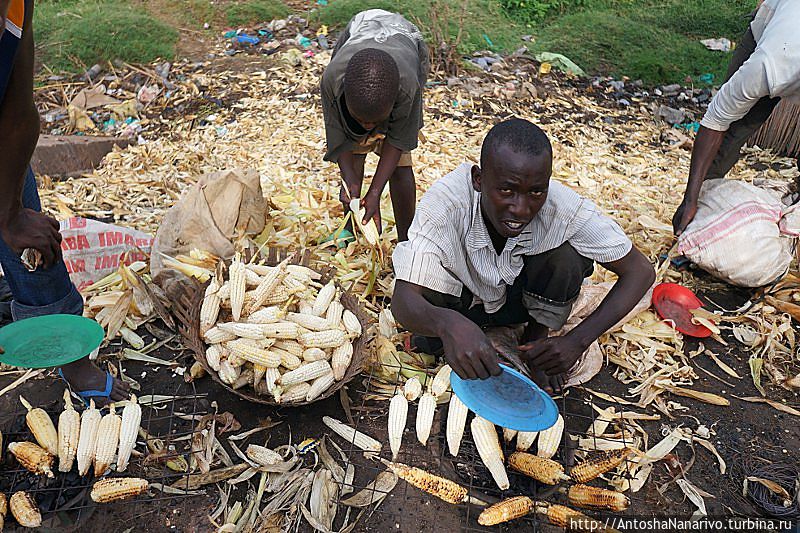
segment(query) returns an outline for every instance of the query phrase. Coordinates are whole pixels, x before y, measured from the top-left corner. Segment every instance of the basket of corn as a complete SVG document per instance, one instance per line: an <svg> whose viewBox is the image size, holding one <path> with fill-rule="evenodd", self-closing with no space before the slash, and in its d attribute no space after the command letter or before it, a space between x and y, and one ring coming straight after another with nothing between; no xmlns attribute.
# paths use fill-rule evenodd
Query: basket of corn
<svg viewBox="0 0 800 533"><path fill-rule="evenodd" d="M247 262L237 255L229 264L219 266L210 280L188 292L174 306L182 322L181 332L198 361L214 380L239 397L261 404L288 406L304 405L329 397L362 371L367 355L364 333L370 320L356 297L343 289L333 278L334 270L309 266L310 253L294 253L274 248Z"/></svg>

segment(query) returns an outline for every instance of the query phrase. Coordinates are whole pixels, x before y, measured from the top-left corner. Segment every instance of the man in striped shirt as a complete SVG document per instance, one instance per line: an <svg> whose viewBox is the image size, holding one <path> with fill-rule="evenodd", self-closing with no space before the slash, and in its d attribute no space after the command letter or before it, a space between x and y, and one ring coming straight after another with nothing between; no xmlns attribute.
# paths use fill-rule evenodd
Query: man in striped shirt
<svg viewBox="0 0 800 533"><path fill-rule="evenodd" d="M643 296L656 278L653 268L644 255L635 248L619 226L601 213L594 204L558 182L551 181L552 149L545 132L527 120L513 119L494 126L483 142L480 166L465 164L433 184L420 201L406 242L399 243L393 254L396 285L392 301L393 315L414 334L415 345L427 351L441 350L454 371L464 379L484 378L500 373L497 354L481 327L526 324L520 349L536 381L547 390L559 390L564 376L578 361L590 344L627 314ZM595 261L618 275L618 281L598 308L567 335L547 338L565 324L584 278L592 274Z"/></svg>

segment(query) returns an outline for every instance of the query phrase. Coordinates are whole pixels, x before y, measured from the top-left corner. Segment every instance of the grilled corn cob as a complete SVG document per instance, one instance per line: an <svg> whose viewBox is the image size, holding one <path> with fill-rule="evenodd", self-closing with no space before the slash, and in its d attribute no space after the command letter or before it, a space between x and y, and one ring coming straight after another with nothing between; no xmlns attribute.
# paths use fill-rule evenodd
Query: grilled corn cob
<svg viewBox="0 0 800 533"><path fill-rule="evenodd" d="M379 244L380 235L374 220L370 220L367 224L363 224L363 218L366 213L365 209L360 206L360 199L355 198L350 201L349 207L356 225L361 233L363 234L369 245L374 247Z"/></svg>
<svg viewBox="0 0 800 533"><path fill-rule="evenodd" d="M90 495L93 502L100 503L108 503L128 499L146 492L149 486L148 480L143 479L130 477L132 478L107 478L96 481L93 486Z"/></svg>
<svg viewBox="0 0 800 533"><path fill-rule="evenodd" d="M468 413L466 405L458 398L456 394L452 394L449 403L446 432L448 447L450 454L455 457L457 456L462 438Z"/></svg>
<svg viewBox="0 0 800 533"><path fill-rule="evenodd" d="M8 510L8 506L6 497L4 493L0 493L0 532L2 532L4 525L5 518L7 514Z"/></svg>
<svg viewBox="0 0 800 533"><path fill-rule="evenodd" d="M518 432L516 439L516 450L525 452L529 450L533 443L536 439L539 433L540 432Z"/></svg>
<svg viewBox="0 0 800 533"><path fill-rule="evenodd" d="M498 486L501 490L505 490L510 487L507 475L503 462L503 455L496 430L494 424L476 415L471 422L471 431L473 439L482 461L489 471Z"/></svg>
<svg viewBox="0 0 800 533"><path fill-rule="evenodd" d="M42 520L40 511L36 502L29 494L23 491L18 491L12 495L9 501L9 508L14 518L20 526L30 528L36 528L41 526Z"/></svg>
<svg viewBox="0 0 800 533"><path fill-rule="evenodd" d="M219 314L221 299L219 294L221 285L217 277L213 276L209 284L206 289L200 312L200 333L203 334L215 324Z"/></svg>
<svg viewBox="0 0 800 533"><path fill-rule="evenodd" d="M537 452L538 457L552 458L556 453L560 444L564 427L564 418L559 414L556 423L551 427L543 431L539 432Z"/></svg>
<svg viewBox="0 0 800 533"><path fill-rule="evenodd" d="M219 344L230 341L234 340L238 337L231 333L223 331L219 327L215 326L206 331L203 337L206 342L211 345L215 344Z"/></svg>
<svg viewBox="0 0 800 533"><path fill-rule="evenodd" d="M311 386L307 393L306 398L307 402L313 401L329 389L331 385L335 382L333 372L326 372L326 373L316 378L311 382Z"/></svg>
<svg viewBox="0 0 800 533"><path fill-rule="evenodd" d="M300 334L297 338L300 344L307 348L315 347L322 348L334 348L339 346L347 341L347 336L342 330L336 329L332 329L318 332L311 332Z"/></svg>
<svg viewBox="0 0 800 533"><path fill-rule="evenodd" d="M286 292L286 289L280 284L286 274L286 266L288 260L285 260L276 267L270 270L265 274L257 288L254 290L253 299L249 304L248 311L251 313L255 311L270 300L270 298L281 291Z"/></svg>
<svg viewBox="0 0 800 533"><path fill-rule="evenodd" d="M116 452L118 448L121 422L120 416L115 413L114 403L109 404L109 413L101 419L98 429L94 462L94 475L97 477L106 472L113 460Z"/></svg>
<svg viewBox="0 0 800 533"><path fill-rule="evenodd" d="M80 430L80 416L73 406L69 391L65 389L64 396L65 406L65 410L60 414L58 422L58 440L59 446L58 450L59 464L58 468L60 472L69 472L74 462L77 452Z"/></svg>
<svg viewBox="0 0 800 533"><path fill-rule="evenodd" d="M258 445L250 444L246 450L246 456L252 461L262 466L270 466L283 461L283 457L278 453L268 448Z"/></svg>
<svg viewBox="0 0 800 533"><path fill-rule="evenodd" d="M380 442L356 430L334 418L323 416L323 423L342 438L359 448L365 451L376 452L380 452L382 446Z"/></svg>
<svg viewBox="0 0 800 533"><path fill-rule="evenodd" d="M130 400L123 409L121 421L117 463L117 472L122 472L126 470L131 455L135 445L141 421L142 412L141 407L137 402L136 396L132 395Z"/></svg>
<svg viewBox="0 0 800 533"><path fill-rule="evenodd" d="M605 451L599 453L590 459L588 459L572 468L570 474L573 479L579 483L585 483L594 479L604 473L608 472L621 464L633 451L630 447L621 449Z"/></svg>
<svg viewBox="0 0 800 533"><path fill-rule="evenodd" d="M220 363L223 350L222 346L218 344L211 344L206 350L206 361L210 368L218 372L219 370Z"/></svg>
<svg viewBox="0 0 800 533"><path fill-rule="evenodd" d="M282 320L286 313L278 306L270 306L258 310L250 314L247 318L247 323L258 324L268 324L277 322Z"/></svg>
<svg viewBox="0 0 800 533"><path fill-rule="evenodd" d="M567 496L570 503L578 507L599 510L608 510L616 512L623 512L630 506L630 499L623 493L598 487L590 486L582 484L577 484L570 487L567 492Z"/></svg>
<svg viewBox="0 0 800 533"><path fill-rule="evenodd" d="M285 387L299 383L309 381L317 378L327 373L332 373L331 365L327 361L323 360L304 364L296 369L283 374L279 380L279 384Z"/></svg>
<svg viewBox="0 0 800 533"><path fill-rule="evenodd" d="M49 415L42 408L34 408L24 397L20 396L20 401L27 410L26 421L28 427L39 445L52 455L58 455L58 435L55 427Z"/></svg>
<svg viewBox="0 0 800 533"><path fill-rule="evenodd" d="M246 288L246 269L245 264L241 262L238 253L233 260L229 268L230 299L231 311L234 321L238 322L241 317L244 304Z"/></svg>
<svg viewBox="0 0 800 533"><path fill-rule="evenodd" d="M550 523L556 526L566 528L572 531L600 532L615 533L615 529L606 526L601 522L590 517L578 511L565 506L536 502L535 504L536 512L545 515Z"/></svg>
<svg viewBox="0 0 800 533"><path fill-rule="evenodd" d="M510 443L514 438L517 434L518 432L519 431L508 428L503 428L503 438L505 443Z"/></svg>
<svg viewBox="0 0 800 533"><path fill-rule="evenodd" d="M334 376L337 381L343 379L350 365L354 351L354 347L352 343L346 340L344 343L333 349L331 356L331 365L333 369Z"/></svg>
<svg viewBox="0 0 800 533"><path fill-rule="evenodd" d="M216 327L225 332L240 338L259 340L266 337L265 325L255 323L235 322L229 322L225 323L218 323Z"/></svg>
<svg viewBox="0 0 800 533"><path fill-rule="evenodd" d="M345 309L342 316L342 321L349 335L354 338L360 336L362 332L362 327L361 323L355 314L349 310Z"/></svg>
<svg viewBox="0 0 800 533"><path fill-rule="evenodd" d="M390 447L392 454L392 460L395 461L401 447L403 433L406 425L408 406L408 402L403 394L397 392L390 401L388 420L388 435Z"/></svg>
<svg viewBox="0 0 800 533"><path fill-rule="evenodd" d="M13 442L8 444L8 449L22 466L31 472L39 475L43 474L50 478L55 477L52 469L54 461L54 457L41 447L36 444L29 442Z"/></svg>
<svg viewBox="0 0 800 533"><path fill-rule="evenodd" d="M419 380L415 375L406 381L404 385L403 392L405 396L408 401L412 401L416 400L420 396L422 392L422 388L421 384Z"/></svg>
<svg viewBox="0 0 800 533"><path fill-rule="evenodd" d="M391 462L381 458L381 461L393 472L399 477L415 487L444 501L453 504L457 504L469 501L479 502L468 496L468 492L466 488L453 481L435 475L413 466L409 466L404 464Z"/></svg>
<svg viewBox="0 0 800 533"><path fill-rule="evenodd" d="M302 382L288 386L281 392L277 401L280 403L288 403L304 401L311 387L310 383Z"/></svg>
<svg viewBox="0 0 800 533"><path fill-rule="evenodd" d="M82 476L87 473L93 461L95 454L97 434L102 417L100 411L95 408L94 400L90 400L90 405L88 409L84 410L81 417L80 428L77 451L78 474Z"/></svg>
<svg viewBox="0 0 800 533"><path fill-rule="evenodd" d="M334 299L336 295L336 286L332 280L325 285L319 291L312 307L312 314L319 317L325 315L329 305Z"/></svg>
<svg viewBox="0 0 800 533"><path fill-rule="evenodd" d="M256 344L251 343L248 339L239 339L230 342L226 345L232 354L252 363L268 367L278 367L281 362L280 356L272 351L263 349Z"/></svg>
<svg viewBox="0 0 800 533"><path fill-rule="evenodd" d="M326 360L331 356L323 350L319 348L309 348L304 350L302 354L302 358L304 361L311 362L321 360Z"/></svg>
<svg viewBox="0 0 800 533"><path fill-rule="evenodd" d="M418 405L415 427L418 440L425 447L429 437L432 425L436 407L436 398L431 394L427 392L421 398Z"/></svg>
<svg viewBox="0 0 800 533"><path fill-rule="evenodd" d="M570 478L565 473L562 465L555 461L524 452L513 452L509 457L508 463L512 469L548 485L554 485L561 481Z"/></svg>
<svg viewBox="0 0 800 533"><path fill-rule="evenodd" d="M431 383L430 388L430 392L436 397L440 396L446 392L450 387L450 374L452 370L448 364L445 364L439 369Z"/></svg>
<svg viewBox="0 0 800 533"><path fill-rule="evenodd" d="M338 299L334 299L329 305L325 315L326 320L329 325L329 329L339 329L341 324L344 310L344 306Z"/></svg>
<svg viewBox="0 0 800 533"><path fill-rule="evenodd" d="M518 496L503 500L483 510L478 517L478 524L486 526L492 526L525 516L531 512L534 508L534 502L528 496Z"/></svg>

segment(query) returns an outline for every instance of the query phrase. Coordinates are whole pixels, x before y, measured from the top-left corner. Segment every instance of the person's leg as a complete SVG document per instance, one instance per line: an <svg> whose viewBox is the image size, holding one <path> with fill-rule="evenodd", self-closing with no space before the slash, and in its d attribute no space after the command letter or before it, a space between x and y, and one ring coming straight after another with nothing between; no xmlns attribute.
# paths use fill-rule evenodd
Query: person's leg
<svg viewBox="0 0 800 533"><path fill-rule="evenodd" d="M398 242L402 242L408 240L408 231L412 222L415 213L416 199L416 190L415 179L413 169L410 163L410 155L404 153L401 157L400 163L391 177L389 182L390 188L390 193L397 231L398 238ZM407 156L409 160L407 166L402 164Z"/></svg>

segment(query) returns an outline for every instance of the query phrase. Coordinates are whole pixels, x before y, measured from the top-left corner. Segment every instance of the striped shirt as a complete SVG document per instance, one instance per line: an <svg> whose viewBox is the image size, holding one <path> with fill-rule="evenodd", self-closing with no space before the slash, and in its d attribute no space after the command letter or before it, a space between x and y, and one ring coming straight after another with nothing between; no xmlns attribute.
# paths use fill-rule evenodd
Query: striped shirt
<svg viewBox="0 0 800 533"><path fill-rule="evenodd" d="M595 204L558 182L551 180L546 201L541 209L519 236L508 239L501 255L496 253L480 210L480 194L473 189L471 179L471 164L465 163L433 184L420 201L406 241L398 244L392 257L396 279L419 285L438 292L459 296L465 286L475 297L475 303L483 303L488 313L496 312L505 302L507 285L512 285L522 270L524 256L538 255L568 242L583 256L601 263L611 262L623 258L632 248L631 242L616 222L601 213Z"/></svg>

